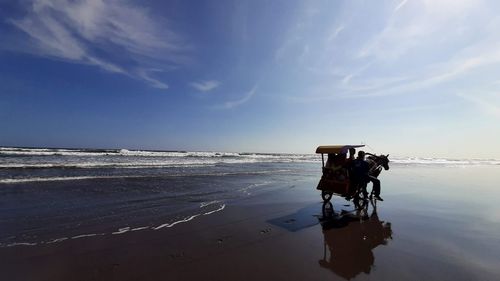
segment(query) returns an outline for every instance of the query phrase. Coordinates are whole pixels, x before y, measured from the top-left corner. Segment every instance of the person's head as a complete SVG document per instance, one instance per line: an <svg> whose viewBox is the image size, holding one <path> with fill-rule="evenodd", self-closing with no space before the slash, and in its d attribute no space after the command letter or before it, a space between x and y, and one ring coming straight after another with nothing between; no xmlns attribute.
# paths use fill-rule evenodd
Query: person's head
<svg viewBox="0 0 500 281"><path fill-rule="evenodd" d="M349 147L349 158L352 158L350 159L354 158L355 154L355 148L351 147L350 149Z"/></svg>
<svg viewBox="0 0 500 281"><path fill-rule="evenodd" d="M339 155L338 153L334 159L334 164L337 165L341 165L345 162L346 158L346 154L344 153L339 153Z"/></svg>
<svg viewBox="0 0 500 281"><path fill-rule="evenodd" d="M360 159L364 160L365 156L365 152L363 151L359 151L358 154L358 159Z"/></svg>

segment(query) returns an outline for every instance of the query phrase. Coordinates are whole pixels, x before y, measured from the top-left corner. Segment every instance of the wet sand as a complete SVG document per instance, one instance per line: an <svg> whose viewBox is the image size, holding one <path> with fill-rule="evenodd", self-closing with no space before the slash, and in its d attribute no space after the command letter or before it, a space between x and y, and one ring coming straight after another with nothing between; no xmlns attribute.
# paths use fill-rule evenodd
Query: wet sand
<svg viewBox="0 0 500 281"><path fill-rule="evenodd" d="M337 197L333 198L333 209L324 210L318 191L314 190L319 178L307 177L296 184L229 203L224 210L164 229L129 232L123 234L81 238L43 245L0 248L0 272L3 280L273 280L500 280L500 212L498 183L500 167L409 167L399 166L381 174L383 202L368 203L366 208L356 213L353 204Z"/></svg>

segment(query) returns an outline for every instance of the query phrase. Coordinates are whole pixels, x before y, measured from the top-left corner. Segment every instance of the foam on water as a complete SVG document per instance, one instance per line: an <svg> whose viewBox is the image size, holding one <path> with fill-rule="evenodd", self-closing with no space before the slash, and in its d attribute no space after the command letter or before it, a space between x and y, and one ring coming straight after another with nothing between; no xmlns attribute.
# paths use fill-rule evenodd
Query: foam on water
<svg viewBox="0 0 500 281"><path fill-rule="evenodd" d="M0 155L23 156L129 156L152 157L202 157L206 158L213 157L217 158L230 157L253 158L276 158L274 159L282 158L286 155L291 158L299 158L305 156L311 156L307 154L300 155L298 154L267 154L224 152L185 151L156 151L134 150L121 149L119 150L94 150L72 149L60 149L14 148L0 147Z"/></svg>
<svg viewBox="0 0 500 281"><path fill-rule="evenodd" d="M210 214L224 210L226 206L225 204L222 204L218 209L204 213L202 214L205 215L210 215Z"/></svg>
<svg viewBox="0 0 500 281"><path fill-rule="evenodd" d="M6 178L4 179L0 178L0 184L15 184L19 183L42 182L72 181L84 180L107 179L136 179L145 178L160 177L164 178L171 177L178 177L201 176L220 176L243 175L248 175L271 174L276 174L284 172L289 172L292 170L276 170L272 171L254 171L242 172L210 173L196 173L184 174L180 173L176 174L150 175L127 175L105 176L81 176L47 177L38 177L16 178ZM265 183L263 184L252 184L247 188L252 188L254 187L269 184ZM207 205L213 204L210 201Z"/></svg>
<svg viewBox="0 0 500 281"><path fill-rule="evenodd" d="M166 227L169 228L175 226L177 224L186 222L190 221L195 218L201 215L199 214L195 214L197 215L193 215L178 221L176 221L172 223L167 223L151 228L154 230L158 230Z"/></svg>
<svg viewBox="0 0 500 281"><path fill-rule="evenodd" d="M12 184L57 181L72 181L98 179L106 179L136 177L153 177L194 175L201 176L212 167L224 172L233 169L228 167L241 167L236 169L245 170L248 165L258 166L280 164L289 165L313 163L321 166L321 157L317 154L246 153L223 152L175 151L156 151L117 149L73 149L0 147L0 184ZM459 159L404 157L390 157L390 165L436 165L443 166L500 165L500 160L494 159ZM231 175L231 173L211 173L208 175ZM271 172L281 172L276 169Z"/></svg>
<svg viewBox="0 0 500 281"><path fill-rule="evenodd" d="M0 147L0 156L7 157L10 161L5 161L0 158L0 169L37 168L112 168L116 167L123 168L146 168L194 165L237 164L266 162L277 163L312 163L321 161L321 157L316 154L261 153L210 152L196 151L156 151L120 149L116 150L108 149L95 150L89 149L61 149ZM404 157L394 157L390 159L392 164L443 165L500 165L500 159L459 159Z"/></svg>
<svg viewBox="0 0 500 281"><path fill-rule="evenodd" d="M390 163L395 164L418 165L432 165L453 166L478 165L500 165L500 160L490 159L457 159L435 158L427 158L409 157L404 158L398 158L390 159Z"/></svg>
<svg viewBox="0 0 500 281"><path fill-rule="evenodd" d="M149 168L179 167L196 166L207 166L212 165L217 163L217 161L192 161L174 162L121 162L113 163L101 162L67 163L62 163L52 164L48 163L34 164L26 164L16 163L0 164L0 169L65 169L78 168L82 169L105 168L128 168L132 169Z"/></svg>
<svg viewBox="0 0 500 281"><path fill-rule="evenodd" d="M0 247L28 246L35 246L43 244L48 244L59 243L67 240L74 239L91 238L91 237L111 235L119 235L131 232L149 230L160 230L164 228L170 228L182 223L185 223L191 221L196 218L202 216L210 215L221 211L225 209L226 204L222 203L219 201L215 201L211 202L206 202L208 203L200 208L205 208L208 206L214 205L218 206L218 208L211 210L199 212L179 219L175 219L167 223L164 223L156 226L154 225L133 227L129 226L123 227L118 228L118 230L107 233L108 232L94 233L89 233L74 235L72 236L55 238L43 241L31 242L22 242L0 243Z"/></svg>
<svg viewBox="0 0 500 281"><path fill-rule="evenodd" d="M10 179L12 178L4 179L0 179L0 184L2 183L4 184L17 183L38 182L60 181L73 181L78 180L99 179L100 179L123 178L127 176L80 176L76 177L42 177L26 178Z"/></svg>
<svg viewBox="0 0 500 281"><path fill-rule="evenodd" d="M85 234L77 235L70 238L72 239L78 239L88 237L101 236L106 234L104 233L93 233L89 234Z"/></svg>

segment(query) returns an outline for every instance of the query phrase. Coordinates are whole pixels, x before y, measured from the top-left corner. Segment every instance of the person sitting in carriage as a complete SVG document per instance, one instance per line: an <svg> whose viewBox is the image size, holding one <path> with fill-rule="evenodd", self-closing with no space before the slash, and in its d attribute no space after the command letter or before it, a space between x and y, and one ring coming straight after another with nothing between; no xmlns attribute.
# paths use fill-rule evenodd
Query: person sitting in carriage
<svg viewBox="0 0 500 281"><path fill-rule="evenodd" d="M356 159L352 161L350 172L351 172L350 176L351 184L350 189L350 193L347 199L350 199L358 190L360 187L365 197L368 195L366 188L368 183L371 182L373 183L373 190L374 196L377 200L384 201L380 196L380 181L375 177L370 175L370 167L369 163L365 161L365 151L359 151Z"/></svg>
<svg viewBox="0 0 500 281"><path fill-rule="evenodd" d="M324 171L329 177L339 181L345 181L347 178L347 170L345 166L346 162L346 154L344 153L335 154L333 153L329 153L328 156Z"/></svg>

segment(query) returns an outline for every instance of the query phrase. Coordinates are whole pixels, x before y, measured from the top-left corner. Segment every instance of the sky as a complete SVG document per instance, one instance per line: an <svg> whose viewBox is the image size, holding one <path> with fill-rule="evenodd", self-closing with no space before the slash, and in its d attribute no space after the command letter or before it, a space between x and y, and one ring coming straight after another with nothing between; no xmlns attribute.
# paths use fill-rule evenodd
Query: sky
<svg viewBox="0 0 500 281"><path fill-rule="evenodd" d="M323 1L289 1L281 0L217 1L25 0L15 1L1 0L0 6L0 146L69 147L223 151L312 153L319 144L367 144L372 152L403 156L466 158L500 158L500 20L498 1L465 0Z"/></svg>

